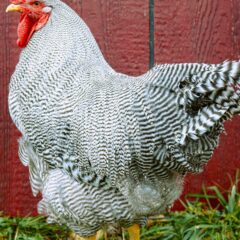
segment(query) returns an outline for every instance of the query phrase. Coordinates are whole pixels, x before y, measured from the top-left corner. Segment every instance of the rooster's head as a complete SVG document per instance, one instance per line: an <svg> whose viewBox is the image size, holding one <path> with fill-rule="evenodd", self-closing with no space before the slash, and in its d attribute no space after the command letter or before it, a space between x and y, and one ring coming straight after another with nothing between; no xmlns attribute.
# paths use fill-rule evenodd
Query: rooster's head
<svg viewBox="0 0 240 240"><path fill-rule="evenodd" d="M29 41L32 36L34 32L42 28L47 22L50 15L50 13L52 9L49 5L48 7L43 0L33 1L35 0L12 0L10 5L7 7L6 12L20 12L21 16L20 21L18 27L18 38L17 43L19 47L25 47Z"/></svg>

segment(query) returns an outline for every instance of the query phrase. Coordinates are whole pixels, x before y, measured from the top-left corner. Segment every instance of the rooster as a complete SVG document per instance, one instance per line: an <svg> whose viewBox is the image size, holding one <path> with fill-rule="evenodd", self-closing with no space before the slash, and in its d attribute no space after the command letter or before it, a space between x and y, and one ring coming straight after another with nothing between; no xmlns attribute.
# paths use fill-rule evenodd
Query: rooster
<svg viewBox="0 0 240 240"><path fill-rule="evenodd" d="M23 164L29 167L30 180L33 196L42 193L42 199L38 205L38 212L48 215L48 221L67 225L85 239L95 239L97 231L111 226L128 228L131 240L138 239L140 226L145 224L147 217L158 214L171 205L179 196L182 190L183 180L186 173L200 173L218 145L219 137L223 129L223 122L240 112L239 82L240 78L240 61L228 61L218 64L208 64L198 63L157 65L141 76L133 77L115 72L105 60L92 34L81 18L69 7L59 0L13 0L6 10L21 13L18 29L17 45L23 49L15 71L11 78L9 96L9 111L15 124L22 134L19 144L19 157Z"/></svg>

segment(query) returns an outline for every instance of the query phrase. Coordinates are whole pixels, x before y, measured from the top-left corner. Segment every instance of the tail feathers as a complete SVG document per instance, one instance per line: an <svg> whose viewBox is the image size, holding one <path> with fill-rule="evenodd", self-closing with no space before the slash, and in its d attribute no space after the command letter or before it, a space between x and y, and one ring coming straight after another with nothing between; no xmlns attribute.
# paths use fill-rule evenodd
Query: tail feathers
<svg viewBox="0 0 240 240"><path fill-rule="evenodd" d="M195 94L206 94L206 93L214 91L214 90L224 88L228 83L228 82L224 73L220 72L210 71L203 71L205 72L200 72L200 73L194 76L197 80L196 79L196 83L192 90Z"/></svg>
<svg viewBox="0 0 240 240"><path fill-rule="evenodd" d="M223 88L227 86L231 86L236 85L240 83L240 61L226 61L222 63L215 65L210 65L211 67L206 71L199 72L195 77L198 79L195 89L196 93L204 93L214 91L214 90Z"/></svg>
<svg viewBox="0 0 240 240"><path fill-rule="evenodd" d="M227 61L218 65L213 65L207 70L198 73L193 76L195 79L194 83L187 87L187 92L181 100L178 101L184 103L187 110L190 114L189 120L183 128L182 130L180 144L185 144L186 137L196 140L211 129L216 124L233 117L235 115L240 113L240 92L239 88L240 80L240 61L235 61L231 62Z"/></svg>
<svg viewBox="0 0 240 240"><path fill-rule="evenodd" d="M216 70L217 71L221 72L227 76L228 76L230 85L231 84L239 84L240 82L240 61L226 61L221 64L217 65Z"/></svg>
<svg viewBox="0 0 240 240"><path fill-rule="evenodd" d="M191 92L191 97L194 96L193 100L192 98L189 99L188 103L191 103L198 98L203 96L204 95L211 94L212 92L219 93L218 90L224 89L230 87L234 87L240 84L240 62L224 62L224 63L216 65L209 65L209 68L198 72L191 76L191 83L187 88L186 90Z"/></svg>
<svg viewBox="0 0 240 240"><path fill-rule="evenodd" d="M236 104L238 104L239 100L239 94L236 92L235 92L234 88L230 87L226 87L225 89L222 89L214 91L210 94L208 98L213 102L220 105L225 106L230 106Z"/></svg>
<svg viewBox="0 0 240 240"><path fill-rule="evenodd" d="M235 91L234 88L230 87L227 87L227 88L220 91L213 92L211 96L209 98L215 103L219 105L224 107L228 107L228 109L227 111L224 115L222 119L225 120L232 118L235 114L236 115L240 113L240 96L239 91Z"/></svg>
<svg viewBox="0 0 240 240"><path fill-rule="evenodd" d="M214 105L207 106L200 110L197 115L190 119L189 123L184 126L182 130L181 138L180 143L183 145L185 142L186 137L188 137L194 140L196 140L211 129L224 115L227 111L229 107L227 105L226 107L216 104L212 104Z"/></svg>

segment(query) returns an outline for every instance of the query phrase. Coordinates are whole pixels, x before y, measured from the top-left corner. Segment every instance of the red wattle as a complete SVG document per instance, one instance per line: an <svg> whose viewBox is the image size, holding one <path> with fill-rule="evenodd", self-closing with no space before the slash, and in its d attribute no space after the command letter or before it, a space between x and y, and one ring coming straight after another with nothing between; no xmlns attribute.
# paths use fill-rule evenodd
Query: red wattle
<svg viewBox="0 0 240 240"><path fill-rule="evenodd" d="M26 47L26 46L28 43L34 32L38 30L44 26L47 22L49 17L49 14L41 14L43 15L39 18L38 19L30 17L28 14L29 13L23 13L21 16L20 22L18 26L18 36L17 45L22 48Z"/></svg>
<svg viewBox="0 0 240 240"><path fill-rule="evenodd" d="M18 38L17 42L18 46L22 48L26 46L28 42L29 36L29 35L31 32L32 28L34 25L36 21L37 20L33 21L35 20L27 15L29 14L22 14L21 17L20 22L18 26Z"/></svg>

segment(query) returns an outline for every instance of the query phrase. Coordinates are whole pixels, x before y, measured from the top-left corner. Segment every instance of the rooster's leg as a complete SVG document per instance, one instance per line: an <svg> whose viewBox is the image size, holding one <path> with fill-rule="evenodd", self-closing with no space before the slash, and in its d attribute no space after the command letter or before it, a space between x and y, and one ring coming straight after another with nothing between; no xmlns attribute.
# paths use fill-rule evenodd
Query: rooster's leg
<svg viewBox="0 0 240 240"><path fill-rule="evenodd" d="M81 237L75 233L73 232L72 231L69 237L71 237L68 239L73 240L96 240L96 238L97 240L96 235L89 237Z"/></svg>
<svg viewBox="0 0 240 240"><path fill-rule="evenodd" d="M133 225L127 229L127 230L129 234L129 240L140 240L140 226L137 224L135 224Z"/></svg>
<svg viewBox="0 0 240 240"><path fill-rule="evenodd" d="M96 240L96 235L93 236L84 238L80 238L80 240Z"/></svg>

